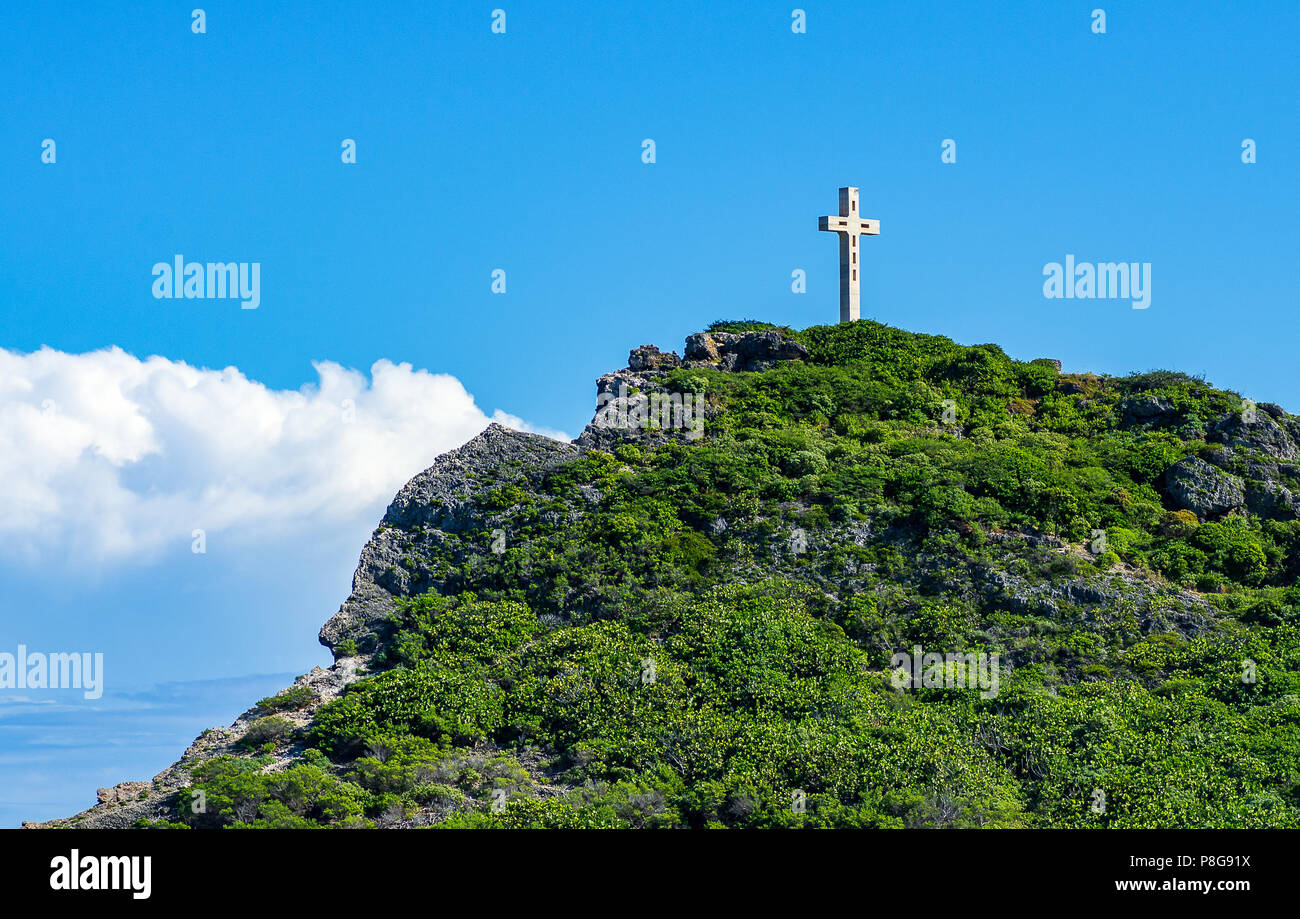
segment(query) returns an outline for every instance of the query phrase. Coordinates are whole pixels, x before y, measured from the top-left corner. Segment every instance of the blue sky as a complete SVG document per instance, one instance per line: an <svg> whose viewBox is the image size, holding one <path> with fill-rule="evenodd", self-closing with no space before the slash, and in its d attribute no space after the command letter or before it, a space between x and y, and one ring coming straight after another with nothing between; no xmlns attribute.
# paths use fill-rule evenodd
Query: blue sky
<svg viewBox="0 0 1300 919"><path fill-rule="evenodd" d="M109 707L116 692L201 679L203 705L167 704L179 737L232 717L252 703L239 680L328 662L314 635L345 595L359 548L397 485L500 411L538 428L578 434L594 409L594 381L644 341L671 348L715 318L757 317L801 327L837 318L837 244L815 221L834 210L839 185L860 185L864 215L881 219L882 235L863 240L863 313L896 326L1000 345L1017 358L1057 357L1070 369L1117 373L1168 366L1300 411L1294 363L1297 170L1295 45L1300 9L1295 3L806 3L807 34L790 31L792 4L730 3L493 3L206 3L207 34L192 34L188 4L8 4L0 23L0 347L11 352L0 387L0 435L21 481L48 481L36 405L88 438L60 468L77 500L34 501L0 489L0 621L0 651L14 644L105 652ZM1134 311L1125 300L1045 300L1042 266L1065 258L1152 263L1152 307ZM179 253L196 260L260 262L261 302L153 299L151 267ZM0 707L0 783L37 773L21 754L33 727L113 733L113 719L70 704L44 715L14 702ZM340 448L318 418L340 385L366 409L364 433L384 449ZM101 768L130 780L154 774L181 750L152 747L150 769L105 742ZM69 768L30 816L51 817L94 794ZM169 395L187 368L210 368L207 402ZM247 467L219 447L265 420L275 432L250 444ZM148 380L119 413L94 400L126 378ZM204 556L190 552L191 517L216 518ZM260 385L274 405L245 418L238 407ZM121 357L32 358L42 346L73 356L118 346ZM506 7L506 34L491 33L492 6ZM1106 35L1091 32L1092 7L1106 9ZM357 163L340 163L342 139L357 141ZM1258 163L1241 163L1242 139L1257 142ZM807 294L790 291L792 270L807 271ZM40 162L43 138L56 140L56 163ZM957 163L939 160L945 138L957 141ZM396 367L381 385L370 373L379 360ZM506 270L507 293L490 292L496 268ZM656 141L656 163L641 162L643 139Z"/></svg>

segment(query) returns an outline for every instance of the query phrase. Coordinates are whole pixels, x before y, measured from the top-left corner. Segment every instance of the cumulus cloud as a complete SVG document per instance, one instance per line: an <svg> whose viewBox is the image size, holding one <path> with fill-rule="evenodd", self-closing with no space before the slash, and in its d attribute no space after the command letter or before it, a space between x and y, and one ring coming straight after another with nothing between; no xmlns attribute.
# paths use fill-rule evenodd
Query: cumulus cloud
<svg viewBox="0 0 1300 919"><path fill-rule="evenodd" d="M252 540L374 518L400 486L440 454L467 441L492 421L562 439L563 432L535 429L503 411L488 417L456 378L382 360L372 365L369 376L328 361L314 363L318 381L299 390L273 390L234 369L208 370L156 356L141 360L117 348L76 355L45 348L29 354L0 350L0 557L29 564L59 556L67 560L121 563L130 559L146 560L169 548L188 547L194 529Z"/></svg>

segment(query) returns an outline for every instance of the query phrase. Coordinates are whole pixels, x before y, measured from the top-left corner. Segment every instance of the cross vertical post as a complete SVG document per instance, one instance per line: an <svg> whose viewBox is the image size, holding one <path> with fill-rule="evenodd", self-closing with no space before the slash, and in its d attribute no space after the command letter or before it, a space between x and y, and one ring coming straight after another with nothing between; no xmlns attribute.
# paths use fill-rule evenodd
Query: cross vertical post
<svg viewBox="0 0 1300 919"><path fill-rule="evenodd" d="M860 318L859 235L880 235L879 220L859 218L859 189L855 187L840 187L839 192L839 215L819 217L819 231L838 232L840 239L840 323L854 322Z"/></svg>

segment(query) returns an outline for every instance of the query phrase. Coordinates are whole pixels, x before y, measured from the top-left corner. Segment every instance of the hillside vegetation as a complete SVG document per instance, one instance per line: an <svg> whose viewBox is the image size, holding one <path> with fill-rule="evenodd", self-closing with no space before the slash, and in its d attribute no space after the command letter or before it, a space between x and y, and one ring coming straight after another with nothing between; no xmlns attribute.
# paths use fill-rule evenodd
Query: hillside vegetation
<svg viewBox="0 0 1300 919"><path fill-rule="evenodd" d="M717 323L679 358L644 349L618 378L635 392L701 394L708 413L702 438L666 430L590 431L551 461L510 460L514 432L484 434L501 461L465 460L434 499L399 498L376 533L374 582L384 613L340 618L326 638L338 659L364 668L327 702L304 684L261 704L221 753L181 763L190 784L169 799L163 824L199 826L806 827L1268 827L1300 823L1300 500L1300 422L1273 405L1254 405L1184 374L1157 371L1120 378L1060 373L1053 361L1014 362L995 345L966 346L865 321L796 331L754 322ZM920 645L925 651L999 654L997 693L967 687L897 688L889 660Z"/></svg>

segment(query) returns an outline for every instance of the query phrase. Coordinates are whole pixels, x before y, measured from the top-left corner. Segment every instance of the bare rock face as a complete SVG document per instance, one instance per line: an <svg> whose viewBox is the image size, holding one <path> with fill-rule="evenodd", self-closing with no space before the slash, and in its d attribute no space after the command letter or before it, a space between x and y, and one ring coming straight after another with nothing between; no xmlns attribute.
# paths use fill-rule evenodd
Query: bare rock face
<svg viewBox="0 0 1300 919"><path fill-rule="evenodd" d="M1271 403L1264 403L1251 416L1241 411L1227 414L1205 427L1206 448L1200 457L1188 457L1167 469L1163 479L1164 490L1176 508L1191 510L1204 519L1242 508L1261 517L1288 520L1300 517L1300 487L1300 422ZM1151 400L1137 411L1145 418L1162 417L1163 406ZM1135 405L1126 401L1123 405L1126 419L1131 418Z"/></svg>
<svg viewBox="0 0 1300 919"><path fill-rule="evenodd" d="M1178 417L1180 413L1171 403L1162 398L1145 394L1138 394L1124 399L1120 405L1123 422L1126 427L1156 423L1166 423Z"/></svg>
<svg viewBox="0 0 1300 919"><path fill-rule="evenodd" d="M112 788L97 788L97 799L99 804L119 805L139 800L151 787L151 783L147 782L121 782Z"/></svg>
<svg viewBox="0 0 1300 919"><path fill-rule="evenodd" d="M774 329L741 334L722 332L694 334L686 339L685 366L704 366L715 365L719 369L741 372L751 372L769 369L782 361L807 360L808 349Z"/></svg>
<svg viewBox="0 0 1300 919"><path fill-rule="evenodd" d="M597 381L598 405L596 415L577 440L578 446L610 452L628 441L652 448L672 439L694 440L703 434L703 421L712 410L701 396L697 404L692 393L670 392L666 385L668 372L681 368L749 372L767 370L781 363L807 360L808 349L775 329L745 333L703 332L687 336L683 360L674 352L662 352L654 345L643 345L631 351L627 368L603 375ZM682 423L628 424L624 420L640 413L649 418L680 417ZM685 412L683 402L690 402L690 413Z"/></svg>
<svg viewBox="0 0 1300 919"><path fill-rule="evenodd" d="M717 362L722 358L713 336L708 333L697 333L687 336L685 350L685 361L706 363Z"/></svg>
<svg viewBox="0 0 1300 919"><path fill-rule="evenodd" d="M1288 519L1300 516L1300 499L1287 487L1275 482L1263 482L1260 486L1247 488L1246 505L1251 512L1261 517Z"/></svg>
<svg viewBox="0 0 1300 919"><path fill-rule="evenodd" d="M1276 460L1292 460L1300 456L1300 450L1293 436L1300 436L1300 431L1287 420L1280 421L1273 419L1265 407L1249 423L1237 414L1229 415L1220 420L1209 433L1208 439L1228 446L1235 451L1256 451L1268 458Z"/></svg>
<svg viewBox="0 0 1300 919"><path fill-rule="evenodd" d="M628 369L633 371L660 370L665 371L675 369L681 364L681 360L675 352L662 353L656 345L643 345L630 352L629 356Z"/></svg>
<svg viewBox="0 0 1300 919"><path fill-rule="evenodd" d="M462 447L440 456L431 467L415 477L399 491L380 525L362 551L350 596L320 631L320 640L335 653L335 663L329 668L317 667L296 679L293 688L308 688L307 701L298 708L276 712L297 728L305 727L318 707L339 697L348 685L366 674L366 644L377 624L386 620L396 598L409 592L410 585L390 571L404 557L404 548L413 538L427 538L441 530L454 531L469 524L466 508L472 496L488 488L477 482L494 478L493 487L526 470L543 470L581 456L584 448L493 424ZM43 823L24 822L24 828L130 828L142 820L171 819L179 791L190 784L189 770L204 760L240 752L239 744L253 724L268 713L254 705L227 728L210 729L195 739L179 761L146 782L128 782L98 790L96 805L80 814ZM291 748L278 751L266 771L280 770L293 763L300 750Z"/></svg>
<svg viewBox="0 0 1300 919"><path fill-rule="evenodd" d="M736 370L754 371L767 369L779 362L807 359L809 352L805 346L787 338L777 331L769 330L744 334L731 348L737 356Z"/></svg>
<svg viewBox="0 0 1300 919"><path fill-rule="evenodd" d="M320 629L319 640L341 657L339 646L348 640L364 649L365 641L394 608L394 597L411 593L402 565L413 532L461 531L472 523L466 511L475 496L509 478L509 471L544 470L582 455L582 448L542 436L515 431L494 423L465 445L439 457L430 468L416 476L399 491L362 553L353 580L352 592L336 614ZM478 483L491 480L491 486Z"/></svg>
<svg viewBox="0 0 1300 919"><path fill-rule="evenodd" d="M1219 515L1243 506L1246 498L1246 489L1241 479L1223 471L1199 458L1189 457L1173 465L1166 473L1165 479L1167 492L1179 508L1192 511L1202 518Z"/></svg>

